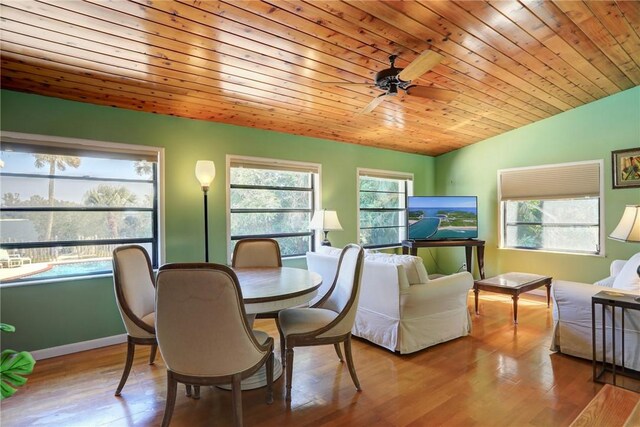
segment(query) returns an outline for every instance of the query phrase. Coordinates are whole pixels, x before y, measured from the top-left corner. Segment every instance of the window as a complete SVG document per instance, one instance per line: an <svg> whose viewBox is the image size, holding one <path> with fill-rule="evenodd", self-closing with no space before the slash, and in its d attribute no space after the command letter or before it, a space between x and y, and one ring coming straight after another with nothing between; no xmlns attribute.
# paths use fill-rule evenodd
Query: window
<svg viewBox="0 0 640 427"><path fill-rule="evenodd" d="M275 238L279 243L282 257L301 256L315 247L314 232L309 229L309 224L318 200L318 189L320 166L315 164L292 162L271 159L236 157L229 156L227 160L228 166L229 244L229 260L237 240L250 237Z"/></svg>
<svg viewBox="0 0 640 427"><path fill-rule="evenodd" d="M501 247L570 253L601 254L602 250L602 173L602 161L560 164L498 171L500 201L501 205Z"/></svg>
<svg viewBox="0 0 640 427"><path fill-rule="evenodd" d="M159 264L158 163L161 149L99 142L7 133L3 133L1 150L3 166L0 170L0 184L2 199L0 203L0 262L4 268L0 269L0 280L6 283L110 273L112 252L115 247L126 244L139 244L147 249L154 267Z"/></svg>
<svg viewBox="0 0 640 427"><path fill-rule="evenodd" d="M372 248L392 246L398 246L406 236L406 197L412 194L413 175L379 170L358 169L359 231L359 241L362 246Z"/></svg>

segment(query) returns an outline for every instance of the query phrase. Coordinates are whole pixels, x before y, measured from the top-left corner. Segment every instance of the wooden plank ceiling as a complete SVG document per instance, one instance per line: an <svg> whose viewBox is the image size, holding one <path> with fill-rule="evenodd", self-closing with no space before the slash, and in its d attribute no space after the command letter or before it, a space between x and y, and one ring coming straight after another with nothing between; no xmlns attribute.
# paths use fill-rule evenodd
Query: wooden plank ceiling
<svg viewBox="0 0 640 427"><path fill-rule="evenodd" d="M442 154L640 85L640 1L343 1L115 1L5 0L1 2L1 84L3 88L90 103L259 128L427 155ZM369 114L360 113L382 90L371 86L323 84L327 82L371 83L378 71L389 67L389 55L398 55L396 67L405 67L427 49L439 53L444 59L411 84L450 90L458 94L448 103L401 93L387 98Z"/></svg>

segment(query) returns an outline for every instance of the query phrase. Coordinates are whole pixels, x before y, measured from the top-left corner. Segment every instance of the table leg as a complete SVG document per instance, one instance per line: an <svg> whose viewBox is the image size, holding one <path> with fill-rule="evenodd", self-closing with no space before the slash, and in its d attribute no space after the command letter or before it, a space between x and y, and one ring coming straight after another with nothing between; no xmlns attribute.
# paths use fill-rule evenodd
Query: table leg
<svg viewBox="0 0 640 427"><path fill-rule="evenodd" d="M402 254L405 255L409 254L409 248L405 246L402 246Z"/></svg>
<svg viewBox="0 0 640 427"><path fill-rule="evenodd" d="M544 286L546 286L547 298L547 306L549 309L550 305L550 295L551 283L549 283Z"/></svg>
<svg viewBox="0 0 640 427"><path fill-rule="evenodd" d="M467 269L468 272L473 274L472 271L472 267L471 263L472 259L472 247L470 246L465 246L465 257Z"/></svg>
<svg viewBox="0 0 640 427"><path fill-rule="evenodd" d="M476 246L476 252L477 256L478 266L480 277L483 281L485 279L484 260L484 246Z"/></svg>
<svg viewBox="0 0 640 427"><path fill-rule="evenodd" d="M475 311L476 315L479 315L478 305L479 293L479 289L476 287L474 287L475 301Z"/></svg>
<svg viewBox="0 0 640 427"><path fill-rule="evenodd" d="M592 367L593 381L596 382L597 380L596 367L597 369L596 360L596 331L595 308L595 304L592 299L591 307L592 319Z"/></svg>
<svg viewBox="0 0 640 427"><path fill-rule="evenodd" d="M515 293L512 297L513 301L514 319L514 324L516 324L518 323L517 319L518 307L517 303L518 303L519 296L516 294Z"/></svg>

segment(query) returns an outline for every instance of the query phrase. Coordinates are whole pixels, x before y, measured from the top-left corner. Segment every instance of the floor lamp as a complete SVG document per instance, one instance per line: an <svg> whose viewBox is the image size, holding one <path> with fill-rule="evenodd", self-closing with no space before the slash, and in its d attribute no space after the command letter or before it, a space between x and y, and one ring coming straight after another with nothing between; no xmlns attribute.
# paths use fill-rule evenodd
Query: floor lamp
<svg viewBox="0 0 640 427"><path fill-rule="evenodd" d="M213 161L197 160L195 168L195 175L199 182L200 182L204 197L204 224L205 246L205 262L209 262L208 232L208 209L207 194L211 183L214 179L215 175L215 165Z"/></svg>

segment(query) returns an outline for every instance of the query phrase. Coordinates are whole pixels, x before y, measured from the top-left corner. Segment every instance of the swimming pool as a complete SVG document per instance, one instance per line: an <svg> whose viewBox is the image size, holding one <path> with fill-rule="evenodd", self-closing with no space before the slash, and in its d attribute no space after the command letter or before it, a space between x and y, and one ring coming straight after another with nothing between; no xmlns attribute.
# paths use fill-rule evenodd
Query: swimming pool
<svg viewBox="0 0 640 427"><path fill-rule="evenodd" d="M101 260L99 261L89 261L55 264L51 264L51 268L45 271L38 273L22 277L19 279L42 279L58 277L88 275L100 273L111 273L112 269L112 264L111 260Z"/></svg>

